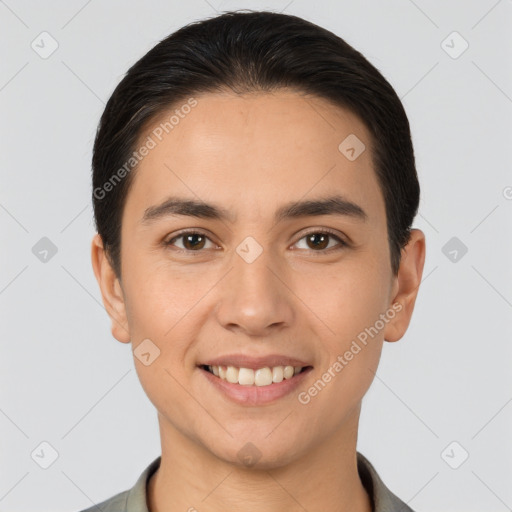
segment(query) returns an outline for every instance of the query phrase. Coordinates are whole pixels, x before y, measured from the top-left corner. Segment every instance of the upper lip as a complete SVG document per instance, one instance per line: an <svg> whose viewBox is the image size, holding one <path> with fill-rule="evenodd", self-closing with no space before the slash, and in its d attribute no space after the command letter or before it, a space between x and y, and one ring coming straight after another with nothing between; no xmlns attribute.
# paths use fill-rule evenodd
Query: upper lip
<svg viewBox="0 0 512 512"><path fill-rule="evenodd" d="M287 366L302 367L311 366L307 363L297 358L276 354L272 354L264 356L255 357L241 354L230 354L221 356L199 363L199 366L203 365L218 366L232 366L240 368L258 369L264 367Z"/></svg>

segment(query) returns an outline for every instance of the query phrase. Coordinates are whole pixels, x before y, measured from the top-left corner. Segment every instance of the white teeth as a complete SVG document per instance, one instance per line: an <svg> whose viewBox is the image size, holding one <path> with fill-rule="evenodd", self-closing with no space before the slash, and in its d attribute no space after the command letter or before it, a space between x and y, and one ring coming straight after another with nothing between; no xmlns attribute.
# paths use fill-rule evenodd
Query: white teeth
<svg viewBox="0 0 512 512"><path fill-rule="evenodd" d="M253 385L255 382L255 372L251 369L244 368L240 368L239 371L238 379L238 383L242 385Z"/></svg>
<svg viewBox="0 0 512 512"><path fill-rule="evenodd" d="M236 383L247 386L267 386L273 383L278 383L283 381L283 379L289 379L301 372L302 367L285 366L265 367L255 370L247 368L239 368L232 366L220 366L208 365L210 372L222 379L232 383Z"/></svg>
<svg viewBox="0 0 512 512"><path fill-rule="evenodd" d="M256 386L266 386L272 384L273 380L272 379L272 370L267 367L259 369L254 372L254 382Z"/></svg>
<svg viewBox="0 0 512 512"><path fill-rule="evenodd" d="M289 378L293 377L294 373L294 367L292 366L285 366L284 369L283 375L285 379L289 379Z"/></svg>
<svg viewBox="0 0 512 512"><path fill-rule="evenodd" d="M283 374L283 367L281 366L276 366L278 367L274 367L273 370L272 379L274 383L278 383L282 381L284 377Z"/></svg>
<svg viewBox="0 0 512 512"><path fill-rule="evenodd" d="M239 372L238 368L232 366L228 366L227 368L226 375L226 380L231 383L238 383Z"/></svg>

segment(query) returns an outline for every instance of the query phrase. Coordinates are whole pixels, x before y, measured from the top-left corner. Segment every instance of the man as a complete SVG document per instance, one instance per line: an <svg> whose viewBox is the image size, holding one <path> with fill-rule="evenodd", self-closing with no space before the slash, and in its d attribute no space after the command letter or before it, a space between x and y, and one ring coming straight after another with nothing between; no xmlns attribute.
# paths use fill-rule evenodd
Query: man
<svg viewBox="0 0 512 512"><path fill-rule="evenodd" d="M96 137L93 159L93 198L97 231L92 243L92 263L116 340L132 344L136 369L142 385L158 413L162 454L146 468L133 488L97 505L104 511L317 511L387 512L412 510L387 488L369 461L355 449L362 400L374 377L384 341L399 341L409 325L422 275L425 255L425 234L410 227L418 209L419 189L408 122L403 107L388 82L362 55L337 36L298 17L267 12L232 12L184 27L159 43L130 69L107 103Z"/></svg>

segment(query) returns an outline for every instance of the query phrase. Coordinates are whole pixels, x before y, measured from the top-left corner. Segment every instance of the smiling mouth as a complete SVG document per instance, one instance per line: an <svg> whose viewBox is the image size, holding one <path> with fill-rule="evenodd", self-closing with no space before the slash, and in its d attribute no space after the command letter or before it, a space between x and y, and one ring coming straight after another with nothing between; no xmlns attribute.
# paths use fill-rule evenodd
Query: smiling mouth
<svg viewBox="0 0 512 512"><path fill-rule="evenodd" d="M198 367L223 380L232 384L238 384L244 386L257 386L262 387L280 383L284 380L288 380L301 373L305 373L313 368L312 366L297 367L289 366L285 366L263 367L255 370L248 368L240 368L232 366L223 366L201 365Z"/></svg>

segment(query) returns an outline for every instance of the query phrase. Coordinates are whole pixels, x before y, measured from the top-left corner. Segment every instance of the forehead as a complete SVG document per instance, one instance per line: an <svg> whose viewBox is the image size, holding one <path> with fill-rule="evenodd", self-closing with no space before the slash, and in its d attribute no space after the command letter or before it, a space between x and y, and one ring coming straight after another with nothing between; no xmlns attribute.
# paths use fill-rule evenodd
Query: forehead
<svg viewBox="0 0 512 512"><path fill-rule="evenodd" d="M262 215L271 203L276 206L286 201L339 193L362 205L371 216L383 216L384 204L372 163L372 141L364 124L356 115L325 100L288 90L282 90L272 93L253 93L242 95L231 93L210 93L194 96L193 102L185 100L169 109L145 127L140 137L138 147L145 144L152 147L138 164L125 209L141 216L146 208L164 200L167 195L180 196L221 203L243 215Z"/></svg>

